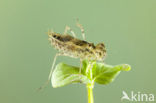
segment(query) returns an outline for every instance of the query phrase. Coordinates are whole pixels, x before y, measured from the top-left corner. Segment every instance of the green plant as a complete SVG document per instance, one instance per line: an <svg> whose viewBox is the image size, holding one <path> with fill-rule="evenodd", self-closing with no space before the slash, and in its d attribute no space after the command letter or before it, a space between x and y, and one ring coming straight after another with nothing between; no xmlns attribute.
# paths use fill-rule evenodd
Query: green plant
<svg viewBox="0 0 156 103"><path fill-rule="evenodd" d="M121 71L129 71L131 69L129 65L125 64L124 64L113 66L101 63L98 63L94 61L90 61L84 60L82 64L83 64L81 74L79 73L79 69L81 68L73 66L62 63L59 63L56 67L53 73L52 80L51 78L52 84L52 86L55 88L64 86L68 84L75 83L81 83L86 84L86 85L88 92L88 103L93 103L93 92L94 84L95 82L99 84L105 85L111 83L120 72Z"/></svg>

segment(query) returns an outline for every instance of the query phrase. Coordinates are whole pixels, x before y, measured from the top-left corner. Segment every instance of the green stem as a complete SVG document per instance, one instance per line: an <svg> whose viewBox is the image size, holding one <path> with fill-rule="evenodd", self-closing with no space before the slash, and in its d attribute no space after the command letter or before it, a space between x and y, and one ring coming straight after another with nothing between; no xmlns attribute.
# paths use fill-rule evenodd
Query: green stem
<svg viewBox="0 0 156 103"><path fill-rule="evenodd" d="M93 86L90 84L87 85L88 95L88 103L94 103L93 94Z"/></svg>
<svg viewBox="0 0 156 103"><path fill-rule="evenodd" d="M92 80L92 76L93 78L92 73L92 63L90 63L87 68L86 71L88 77L92 82L87 84L88 98L88 103L94 103L93 94L93 93L94 80Z"/></svg>

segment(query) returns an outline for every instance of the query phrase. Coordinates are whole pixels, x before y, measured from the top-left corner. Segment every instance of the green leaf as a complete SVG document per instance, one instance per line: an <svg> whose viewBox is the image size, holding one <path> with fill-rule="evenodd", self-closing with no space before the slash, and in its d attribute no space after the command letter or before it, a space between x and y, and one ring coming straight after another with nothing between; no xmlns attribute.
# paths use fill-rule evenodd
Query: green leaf
<svg viewBox="0 0 156 103"><path fill-rule="evenodd" d="M55 88L67 85L67 84L76 83L83 83L85 84L90 82L90 81L86 76L81 74L80 76L79 72L79 68L77 67L68 65L63 63L59 63L56 67L53 73L51 81L53 87Z"/></svg>
<svg viewBox="0 0 156 103"><path fill-rule="evenodd" d="M81 72L81 74L79 74L79 68L74 66L68 65L63 63L59 63L56 67L52 75L52 80L51 78L52 86L55 88L67 85L67 84L76 83L80 83L87 84L96 82L96 83L105 85L111 83L117 76L121 71L128 71L132 68L127 64L124 64L113 66L101 63L98 63L94 61L87 62L89 61L85 60L84 60L82 64L83 64Z"/></svg>
<svg viewBox="0 0 156 103"><path fill-rule="evenodd" d="M104 84L105 85L111 83L117 76L120 72L121 71L128 71L132 68L127 64L123 64L115 66L113 66L105 64L100 63L96 63L96 68L95 65L93 69L92 67L93 71L92 69L93 74L93 78L96 83L100 84Z"/></svg>

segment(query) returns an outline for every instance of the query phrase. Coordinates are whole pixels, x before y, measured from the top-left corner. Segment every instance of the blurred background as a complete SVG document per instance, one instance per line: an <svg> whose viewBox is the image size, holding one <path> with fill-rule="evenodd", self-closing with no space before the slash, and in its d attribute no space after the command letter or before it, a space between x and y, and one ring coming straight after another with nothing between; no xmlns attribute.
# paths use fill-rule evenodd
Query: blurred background
<svg viewBox="0 0 156 103"><path fill-rule="evenodd" d="M155 76L156 68L155 62L156 54L156 12L156 0L89 0L24 0L1 0L0 3L0 103L74 103L87 103L87 94L85 85L79 84L74 84L59 88L52 88L50 83L45 89L40 92L36 92L36 89L40 87L47 80L54 56L57 51L52 47L50 45L47 34L48 29L52 29L56 32L63 33L66 25L70 26L75 32L78 38L82 38L80 32L79 28L76 27L76 18L79 18L80 22L84 27L86 35L87 41L96 43L103 42L105 43L107 50L107 56L104 62L111 65L124 64L122 63L130 64L133 69L129 72L122 72L113 83L105 86L96 84L94 90L94 95L95 103L121 103L120 99L122 95L123 90L130 94L131 91L145 93L151 93L156 95L156 81L155 83L156 75ZM56 63L62 62L77 66L79 66L79 59L75 59L67 57L59 57Z"/></svg>

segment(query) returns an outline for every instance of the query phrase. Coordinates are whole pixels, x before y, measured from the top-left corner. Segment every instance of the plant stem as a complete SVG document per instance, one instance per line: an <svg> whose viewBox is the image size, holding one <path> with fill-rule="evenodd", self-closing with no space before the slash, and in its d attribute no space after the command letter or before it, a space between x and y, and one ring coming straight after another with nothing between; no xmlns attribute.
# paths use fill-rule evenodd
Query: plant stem
<svg viewBox="0 0 156 103"><path fill-rule="evenodd" d="M94 103L93 94L93 86L89 84L87 85L88 95L88 103Z"/></svg>
<svg viewBox="0 0 156 103"><path fill-rule="evenodd" d="M90 63L87 67L86 72L89 79L90 77L91 83L89 83L87 84L88 98L88 103L94 103L93 94L94 79L93 81L92 78L93 78L92 71L92 63Z"/></svg>

